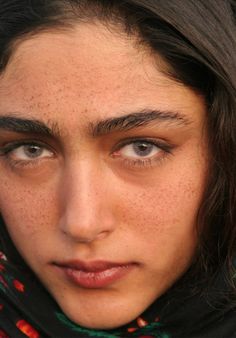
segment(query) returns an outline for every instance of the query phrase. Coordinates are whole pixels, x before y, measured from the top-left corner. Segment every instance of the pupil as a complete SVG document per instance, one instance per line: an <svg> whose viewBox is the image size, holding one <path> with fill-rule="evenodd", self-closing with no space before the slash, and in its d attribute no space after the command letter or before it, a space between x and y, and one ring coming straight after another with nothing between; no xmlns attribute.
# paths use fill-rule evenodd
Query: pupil
<svg viewBox="0 0 236 338"><path fill-rule="evenodd" d="M141 142L138 142L134 144L134 150L137 155L142 156L147 156L152 152L153 146L153 145Z"/></svg>

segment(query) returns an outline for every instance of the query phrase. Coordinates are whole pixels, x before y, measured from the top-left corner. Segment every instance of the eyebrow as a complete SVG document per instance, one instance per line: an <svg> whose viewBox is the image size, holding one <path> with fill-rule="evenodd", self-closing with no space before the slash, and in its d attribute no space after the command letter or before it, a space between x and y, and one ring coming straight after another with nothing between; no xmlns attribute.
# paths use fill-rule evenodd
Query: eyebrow
<svg viewBox="0 0 236 338"><path fill-rule="evenodd" d="M145 126L153 122L153 121L170 123L176 126L184 126L188 125L192 122L186 118L186 116L176 112L153 110L142 110L115 118L111 118L88 124L89 132L93 137L97 137L108 134L112 132L119 132L126 131L143 126ZM36 119L30 119L8 115L9 116L0 116L0 130L2 129L8 131L27 134L38 134L44 136L55 138L60 138L63 133L60 129L58 123L49 123L48 125L43 122Z"/></svg>
<svg viewBox="0 0 236 338"><path fill-rule="evenodd" d="M164 111L154 110L141 110L143 111L135 112L130 114L115 118L107 119L100 121L95 124L93 123L89 126L92 131L92 135L96 137L113 132L129 131L129 130L147 125L154 121L158 122L164 122L172 125L179 126L188 126L191 122L186 116L177 112Z"/></svg>
<svg viewBox="0 0 236 338"><path fill-rule="evenodd" d="M19 133L34 134L38 134L50 137L56 137L60 136L60 130L57 124L58 123L51 123L50 126L45 124L45 123L36 119L28 119L12 116L1 116L0 119L0 129L2 129L8 131Z"/></svg>

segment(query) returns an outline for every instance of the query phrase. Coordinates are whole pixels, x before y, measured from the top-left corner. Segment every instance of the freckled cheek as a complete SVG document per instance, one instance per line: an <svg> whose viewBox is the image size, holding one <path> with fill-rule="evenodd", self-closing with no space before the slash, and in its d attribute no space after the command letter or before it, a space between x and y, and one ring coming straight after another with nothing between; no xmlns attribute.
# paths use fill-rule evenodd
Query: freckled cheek
<svg viewBox="0 0 236 338"><path fill-rule="evenodd" d="M57 203L56 197L52 195L52 189L46 188L44 190L39 188L35 190L25 189L16 185L12 186L6 184L4 187L0 185L1 192L0 195L0 211L8 227L10 232L16 232L16 231L22 235L33 235L47 226L47 224L55 224L55 214L58 212L56 207Z"/></svg>
<svg viewBox="0 0 236 338"><path fill-rule="evenodd" d="M128 246L132 248L131 252L135 252L137 259L144 263L148 271L157 271L165 276L172 266L175 272L178 265L181 273L189 264L195 251L197 242L196 231L196 217L201 195L199 190L190 190L188 184L178 188L179 184L174 187L170 185L163 188L157 186L145 192L131 191L127 192L123 200L120 205L120 223L125 233L125 239L127 240Z"/></svg>
<svg viewBox="0 0 236 338"><path fill-rule="evenodd" d="M167 234L175 232L187 231L191 232L196 219L197 212L201 201L202 193L201 188L191 181L187 182L176 181L165 185L161 184L161 183L147 189L128 189L120 193L121 198L118 204L119 216L121 219L121 223L127 226L130 230L135 232L136 237L139 233L141 237L147 235L148 237L150 233Z"/></svg>

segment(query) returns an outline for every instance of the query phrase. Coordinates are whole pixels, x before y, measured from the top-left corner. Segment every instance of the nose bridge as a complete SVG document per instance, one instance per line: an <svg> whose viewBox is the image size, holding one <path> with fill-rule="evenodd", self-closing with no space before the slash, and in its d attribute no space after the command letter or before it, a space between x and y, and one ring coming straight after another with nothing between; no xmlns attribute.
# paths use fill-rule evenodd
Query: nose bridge
<svg viewBox="0 0 236 338"><path fill-rule="evenodd" d="M70 169L67 175L65 183L65 188L67 199L67 207L81 209L80 213L91 207L93 204L93 211L97 201L97 197L98 191L97 184L99 172L95 168L91 168L91 166L85 165L74 166L74 167ZM86 213L83 215L87 217L90 215ZM100 190L102 187L100 184Z"/></svg>
<svg viewBox="0 0 236 338"><path fill-rule="evenodd" d="M107 208L107 204L103 202L106 196L104 189L104 176L98 166L85 160L70 166L66 170L63 187L63 214L60 222L64 233L66 233L78 241L85 242L89 242L100 236L110 232L112 228L113 221L111 216L112 212Z"/></svg>

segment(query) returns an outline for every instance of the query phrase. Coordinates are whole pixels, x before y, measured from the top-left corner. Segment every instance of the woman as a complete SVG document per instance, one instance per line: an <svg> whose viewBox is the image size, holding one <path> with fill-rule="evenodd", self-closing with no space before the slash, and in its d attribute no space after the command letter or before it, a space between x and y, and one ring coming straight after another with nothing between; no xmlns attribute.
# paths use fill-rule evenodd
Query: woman
<svg viewBox="0 0 236 338"><path fill-rule="evenodd" d="M0 206L1 218L0 337L151 337L198 338L211 337L227 338L236 337L236 297L234 276L236 201L235 162L236 144L236 76L235 1L225 0L164 0L87 1L83 0L3 0L0 7L0 62L1 66L0 89Z"/></svg>

